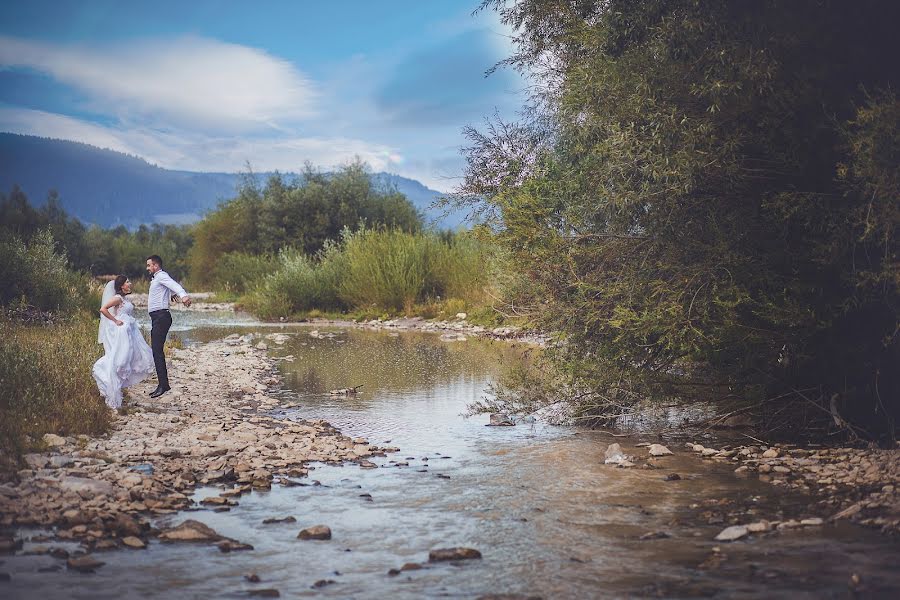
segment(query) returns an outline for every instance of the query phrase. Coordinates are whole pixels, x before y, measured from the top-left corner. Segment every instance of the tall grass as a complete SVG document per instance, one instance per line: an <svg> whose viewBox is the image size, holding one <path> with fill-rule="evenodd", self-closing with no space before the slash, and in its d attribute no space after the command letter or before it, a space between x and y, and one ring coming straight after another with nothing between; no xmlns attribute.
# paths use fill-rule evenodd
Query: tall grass
<svg viewBox="0 0 900 600"><path fill-rule="evenodd" d="M216 260L214 269L206 279L210 282L214 291L242 294L251 289L254 284L266 276L276 271L279 265L278 260L270 255L256 255L244 252L230 252L222 255Z"/></svg>
<svg viewBox="0 0 900 600"><path fill-rule="evenodd" d="M91 374L92 365L102 354L102 347L96 343L97 320L84 313L73 320L46 326L25 325L7 320L0 320L0 336L3 340L0 351L0 447L8 456L14 456L28 447L26 435L36 440L48 432L64 435L75 434L100 434L109 426L110 414L98 391Z"/></svg>
<svg viewBox="0 0 900 600"><path fill-rule="evenodd" d="M244 306L262 318L272 319L315 310L329 311L376 310L389 313L416 312L417 305L454 300L454 307L483 301L490 274L491 252L488 245L470 234L411 233L388 229L370 229L353 232L345 231L340 242L327 244L323 251L312 257L291 251L280 254L278 271L264 278L243 300Z"/></svg>
<svg viewBox="0 0 900 600"><path fill-rule="evenodd" d="M410 310L415 303L424 297L429 279L433 280L430 268L433 261L433 255L438 251L435 236L424 234L411 234L394 230L364 230L345 237L344 250L347 257L347 271L339 292L349 306L360 307L373 306L390 310Z"/></svg>

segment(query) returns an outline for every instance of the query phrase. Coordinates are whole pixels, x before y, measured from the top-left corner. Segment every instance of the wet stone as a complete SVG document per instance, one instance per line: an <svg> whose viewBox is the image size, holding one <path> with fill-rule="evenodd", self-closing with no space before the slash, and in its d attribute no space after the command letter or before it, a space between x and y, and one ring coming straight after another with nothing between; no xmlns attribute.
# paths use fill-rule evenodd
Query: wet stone
<svg viewBox="0 0 900 600"><path fill-rule="evenodd" d="M180 541L189 542L209 542L222 540L222 536L206 525L198 521L190 519L175 527L165 530L160 534L159 539L164 542L176 542Z"/></svg>
<svg viewBox="0 0 900 600"><path fill-rule="evenodd" d="M654 443L649 446L648 451L651 456L657 457L671 455L674 453L663 445Z"/></svg>
<svg viewBox="0 0 900 600"><path fill-rule="evenodd" d="M67 569L74 570L81 572L92 572L101 567L106 563L95 559L90 555L84 555L82 556L68 559L67 564Z"/></svg>
<svg viewBox="0 0 900 600"><path fill-rule="evenodd" d="M332 533L329 527L322 525L318 525L300 531L297 537L298 539L307 540L330 540L332 537Z"/></svg>
<svg viewBox="0 0 900 600"><path fill-rule="evenodd" d="M718 541L734 541L742 538L749 534L749 529L745 526L737 525L728 527L720 532L714 539Z"/></svg>
<svg viewBox="0 0 900 600"><path fill-rule="evenodd" d="M296 522L296 518L292 516L286 516L288 517L276 518L270 518L263 520L262 524L273 524L288 523L292 523Z"/></svg>
<svg viewBox="0 0 900 600"><path fill-rule="evenodd" d="M454 547L452 548L437 549L429 552L429 562L437 562L461 560L476 559L481 559L482 555L478 550L462 547Z"/></svg>
<svg viewBox="0 0 900 600"><path fill-rule="evenodd" d="M141 549L146 548L146 543L139 538L134 536L128 536L122 539L122 543L127 547L137 549Z"/></svg>
<svg viewBox="0 0 900 600"><path fill-rule="evenodd" d="M216 544L221 553L227 553L239 551L247 551L255 549L252 545L239 542L235 540L226 539Z"/></svg>

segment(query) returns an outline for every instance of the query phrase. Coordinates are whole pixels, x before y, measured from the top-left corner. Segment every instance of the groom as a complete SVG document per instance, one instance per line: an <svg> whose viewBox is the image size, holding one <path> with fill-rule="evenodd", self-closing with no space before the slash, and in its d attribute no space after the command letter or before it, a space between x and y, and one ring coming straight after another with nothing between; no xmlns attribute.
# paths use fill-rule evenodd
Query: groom
<svg viewBox="0 0 900 600"><path fill-rule="evenodd" d="M146 261L146 267L152 279L148 295L148 310L152 325L151 330L151 344L158 380L158 387L148 395L152 398L157 398L170 390L164 352L164 346L167 335L172 323L172 317L168 308L173 294L178 294L185 306L189 307L192 301L182 286L162 270L163 260L157 255L150 255Z"/></svg>

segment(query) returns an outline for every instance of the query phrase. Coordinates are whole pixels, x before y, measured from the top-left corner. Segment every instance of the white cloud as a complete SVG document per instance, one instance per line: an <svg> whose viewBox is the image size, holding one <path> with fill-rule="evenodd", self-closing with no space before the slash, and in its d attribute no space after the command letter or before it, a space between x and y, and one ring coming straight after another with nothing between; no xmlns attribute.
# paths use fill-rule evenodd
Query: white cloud
<svg viewBox="0 0 900 600"><path fill-rule="evenodd" d="M276 137L230 136L215 136L196 133L172 133L145 128L109 127L59 114L20 108L0 107L0 131L76 141L139 156L156 165L170 169L200 171L236 172L242 170L248 161L258 171L298 171L307 160L322 168L329 168L352 161L357 156L368 163L374 170L393 170L404 161L396 148L345 137L300 137L285 135Z"/></svg>
<svg viewBox="0 0 900 600"><path fill-rule="evenodd" d="M98 108L123 120L151 120L160 124L200 130L210 129L244 131L259 128L278 128L313 115L318 94L314 84L288 62L257 49L199 37L184 37L130 42L126 45L92 46L83 45L63 46L0 35L0 65L9 68L29 68L49 75L84 92Z"/></svg>

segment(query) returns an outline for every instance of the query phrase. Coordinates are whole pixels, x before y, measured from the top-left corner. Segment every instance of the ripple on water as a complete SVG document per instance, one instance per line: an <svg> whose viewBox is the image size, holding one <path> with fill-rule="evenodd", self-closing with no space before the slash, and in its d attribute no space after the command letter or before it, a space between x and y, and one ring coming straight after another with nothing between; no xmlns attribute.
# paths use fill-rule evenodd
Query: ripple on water
<svg viewBox="0 0 900 600"><path fill-rule="evenodd" d="M301 418L325 418L349 434L401 447L400 452L378 460L381 469L317 465L303 485L243 496L231 512L200 511L166 518L160 524L193 518L254 547L255 551L222 555L214 547L150 544L149 550L104 553L105 567L92 576L36 572L50 557L14 557L2 569L12 572L14 594L34 598L243 597L254 587L278 588L283 597L379 598L472 597L487 593L528 593L550 598L645 597L809 598L846 593L848 573L859 572L877 595L900 588L894 568L898 543L855 528L837 527L760 537L722 547L722 565L713 568L714 536L722 527L699 520L689 505L718 497L756 498L769 505L806 501L760 483L735 478L726 467L707 464L683 452L660 460L661 470L617 469L601 463L607 444L616 440L632 455L646 451L633 445L640 440L549 426L485 427L486 417L462 418L467 404L482 397L504 367L519 358L507 345L475 341L447 345L432 334L406 333L396 338L380 332L342 330L333 338L313 339L307 327L278 327L290 336L283 345L269 343L272 356L294 355L294 362L279 362L285 381L284 402L299 405L283 412ZM429 550L451 546L477 547L485 558L456 566L441 564L391 577L386 572L409 562L426 562ZM326 543L296 540L298 530L316 524L330 525L334 538ZM223 336L223 327L202 327L190 330L187 343ZM328 390L362 384L358 397L332 397ZM226 332L269 334L273 329L242 325ZM297 523L261 525L266 518L294 516ZM641 542L640 535L660 530L672 537ZM242 578L250 571L263 580L253 585ZM323 578L336 581L318 590L310 586ZM682 474L680 481L664 481L670 471ZM217 491L197 490L198 499Z"/></svg>

